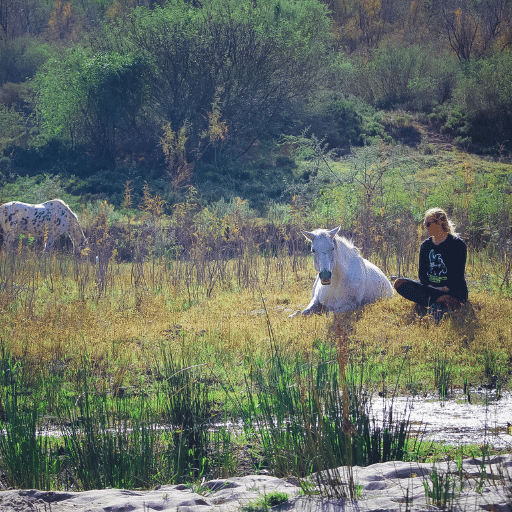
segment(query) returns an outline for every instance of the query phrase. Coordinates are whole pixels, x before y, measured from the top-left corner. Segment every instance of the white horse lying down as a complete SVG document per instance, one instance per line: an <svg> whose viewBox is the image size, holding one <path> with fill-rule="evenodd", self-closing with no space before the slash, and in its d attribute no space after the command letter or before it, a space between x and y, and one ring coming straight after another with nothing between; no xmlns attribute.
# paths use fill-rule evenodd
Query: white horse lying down
<svg viewBox="0 0 512 512"><path fill-rule="evenodd" d="M355 310L360 306L374 302L382 298L391 298L394 292L390 282L379 268L361 256L357 248L345 238L337 236L340 226L331 231L319 229L312 232L300 231L311 242L315 268L318 272L313 288L311 301L301 315L308 315L325 311L342 312Z"/></svg>
<svg viewBox="0 0 512 512"><path fill-rule="evenodd" d="M41 204L28 204L14 201L6 203L0 206L0 224L4 233L4 241L7 247L10 247L20 234L37 238L45 238L45 250L52 248L55 241L62 235L68 235L73 245L74 252L78 253L86 246L87 241L75 213L61 199L55 199Z"/></svg>

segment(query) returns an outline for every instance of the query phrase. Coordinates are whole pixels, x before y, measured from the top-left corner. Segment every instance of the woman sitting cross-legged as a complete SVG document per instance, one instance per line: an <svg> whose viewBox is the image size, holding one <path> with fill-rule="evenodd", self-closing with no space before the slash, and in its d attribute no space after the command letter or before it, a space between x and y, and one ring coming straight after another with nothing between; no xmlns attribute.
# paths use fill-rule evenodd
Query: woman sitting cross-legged
<svg viewBox="0 0 512 512"><path fill-rule="evenodd" d="M449 220L445 211L440 208L432 208L425 213L423 223L430 237L423 241L420 248L418 271L420 282L404 278L398 278L394 284L395 290L403 297L429 309L432 316L436 321L440 321L445 312L457 309L468 300L468 290L465 278L465 269L467 254L467 248L465 242L456 235L454 224Z"/></svg>

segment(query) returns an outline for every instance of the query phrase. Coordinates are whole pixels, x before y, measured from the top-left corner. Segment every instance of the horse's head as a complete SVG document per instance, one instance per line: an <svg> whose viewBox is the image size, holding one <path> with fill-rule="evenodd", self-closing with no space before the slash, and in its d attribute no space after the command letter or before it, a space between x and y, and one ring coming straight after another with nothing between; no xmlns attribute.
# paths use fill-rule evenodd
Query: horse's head
<svg viewBox="0 0 512 512"><path fill-rule="evenodd" d="M319 278L323 286L331 283L332 274L335 264L335 253L336 243L334 238L340 229L340 226L331 231L325 230L316 230L312 232L308 232L301 230L302 234L312 243L311 250L313 256L315 269L319 272Z"/></svg>
<svg viewBox="0 0 512 512"><path fill-rule="evenodd" d="M87 257L91 251L88 240L85 237L78 242L79 243L74 244L74 252L75 256L80 257Z"/></svg>

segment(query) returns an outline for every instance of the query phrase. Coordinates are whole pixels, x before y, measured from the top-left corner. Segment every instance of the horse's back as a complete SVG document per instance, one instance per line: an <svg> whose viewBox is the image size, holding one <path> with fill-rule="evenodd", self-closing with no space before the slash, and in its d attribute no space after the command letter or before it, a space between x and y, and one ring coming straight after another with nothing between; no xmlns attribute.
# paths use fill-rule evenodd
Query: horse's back
<svg viewBox="0 0 512 512"><path fill-rule="evenodd" d="M364 259L366 274L366 284L365 288L364 301L374 302L375 301L382 298L391 298L394 293L391 283L382 270L370 261Z"/></svg>
<svg viewBox="0 0 512 512"><path fill-rule="evenodd" d="M71 240L74 249L87 242L77 216L63 200L54 199L40 204L29 204L16 201L11 201L0 206L0 226L4 233L4 241L7 246L11 245L18 235L30 235L36 237L44 237L45 245L45 250L63 235L68 235Z"/></svg>
<svg viewBox="0 0 512 512"><path fill-rule="evenodd" d="M30 213L34 205L24 203L16 201L11 201L6 203L5 203L0 206L0 218L3 225L5 227L9 224L13 224L21 217L25 217L30 216Z"/></svg>
<svg viewBox="0 0 512 512"><path fill-rule="evenodd" d="M46 227L46 229L50 228L59 219L68 215L68 211L72 213L65 203L57 199L39 204L30 204L17 201L11 201L0 206L0 222L4 231L11 231L15 233L23 233L28 232L40 235Z"/></svg>

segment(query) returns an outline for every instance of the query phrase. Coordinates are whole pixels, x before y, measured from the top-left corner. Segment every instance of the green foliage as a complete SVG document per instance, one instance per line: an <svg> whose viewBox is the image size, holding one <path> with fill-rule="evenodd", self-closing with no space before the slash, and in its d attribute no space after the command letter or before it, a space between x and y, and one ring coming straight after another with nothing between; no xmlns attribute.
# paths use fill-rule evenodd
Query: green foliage
<svg viewBox="0 0 512 512"><path fill-rule="evenodd" d="M132 126L136 121L136 116L146 97L146 86L147 64L141 59L131 54L122 56L114 52L98 53L92 56L79 47L68 52L62 60L52 59L41 69L35 80L37 92L36 105L41 121L42 140L47 141L57 137L67 141L74 145L84 145L94 151L98 159L108 165L113 164L120 130L126 135L127 126Z"/></svg>
<svg viewBox="0 0 512 512"><path fill-rule="evenodd" d="M452 474L440 472L434 467L429 479L424 481L425 497L426 495L427 506L432 505L443 510L447 509L452 511L454 506L456 497L455 493L456 483L455 478ZM460 487L462 487L463 482L461 479L460 483Z"/></svg>
<svg viewBox="0 0 512 512"><path fill-rule="evenodd" d="M464 110L471 125L471 135L473 142L482 143L492 146L508 137L512 128L511 118L512 108L512 52L506 52L497 53L486 59L472 61L459 77L454 99Z"/></svg>
<svg viewBox="0 0 512 512"><path fill-rule="evenodd" d="M0 436L0 455L9 485L19 488L32 488L46 490L55 489L57 477L62 466L58 451L58 445L47 436L43 436L38 427L38 412L34 410L30 412L11 411L10 422L0 422L0 426L5 433Z"/></svg>
<svg viewBox="0 0 512 512"><path fill-rule="evenodd" d="M71 195L64 190L69 186L71 180L62 178L57 175L52 175L46 174L30 177L19 177L12 183L5 184L1 191L0 198L2 202L14 201L18 201L35 204L57 198L64 200L75 212L78 208L80 203L76 196Z"/></svg>
<svg viewBox="0 0 512 512"><path fill-rule="evenodd" d="M16 111L14 107L10 108L0 103L0 154L3 149L10 146L20 146L24 145L24 140L26 140L26 127L25 120L21 114Z"/></svg>
<svg viewBox="0 0 512 512"><path fill-rule="evenodd" d="M390 44L379 47L374 53L370 69L370 90L376 105L385 108L413 108L417 110L428 110L450 98L455 81L457 70L457 64L454 58L447 52L440 52L433 46L420 46L416 45L406 46ZM431 58L434 51L437 55L435 61Z"/></svg>
<svg viewBox="0 0 512 512"><path fill-rule="evenodd" d="M261 499L254 502L250 502L242 507L242 512L265 512L269 510L273 507L281 505L285 503L289 500L289 496L287 493L276 491L269 493L264 495Z"/></svg>
<svg viewBox="0 0 512 512"><path fill-rule="evenodd" d="M187 144L188 162L192 162L200 157L207 162L216 162L223 151L245 153L255 141L277 136L286 125L294 108L293 101L301 102L318 86L317 78L324 64L330 37L329 20L325 6L316 0L297 3L287 0L280 2L277 7L269 0L253 4L241 2L213 1L203 3L201 8L194 8L191 3L180 1L170 2L161 8L151 9L139 8L134 10L125 22L109 26L103 38L95 43L102 48L125 54L137 48L154 66L150 82L152 98L156 99L150 106L159 130L164 118L175 133L188 122L189 130ZM214 145L202 146L202 134L208 132L213 103L221 109L224 138Z"/></svg>
<svg viewBox="0 0 512 512"><path fill-rule="evenodd" d="M51 46L34 38L23 36L6 42L0 45L0 85L9 82L19 83L32 78L40 67L54 54Z"/></svg>
<svg viewBox="0 0 512 512"><path fill-rule="evenodd" d="M452 369L452 363L447 355L436 354L433 359L434 384L438 391L441 399L445 399L451 391L453 386L452 377L453 370Z"/></svg>
<svg viewBox="0 0 512 512"><path fill-rule="evenodd" d="M6 473L6 478L10 485L20 488L36 488L44 490L55 488L57 480L56 475L61 471L62 463L59 457L57 444L54 440L42 435L39 424L39 413L36 407L28 410L21 404L20 395L25 389L25 372L19 363L13 364L12 356L6 343L2 340L0 348L0 381L2 390L0 394L0 456L3 469Z"/></svg>
<svg viewBox="0 0 512 512"><path fill-rule="evenodd" d="M314 365L302 361L300 357L290 361L274 349L272 356L265 368L255 365L247 382L249 406L245 413L245 427L257 432L266 462L275 476L291 474L303 477L310 473L333 469L343 465L366 465L389 460L403 460L405 446L410 426L405 418L393 421L389 418L384 418L382 428L370 416L367 400L345 382L344 368L341 361L344 348L340 348L338 359L325 361L321 352L321 361ZM329 487L323 480L327 476L319 474L319 485ZM342 493L350 494L353 490L343 490ZM274 450L276 445L282 448L278 451Z"/></svg>
<svg viewBox="0 0 512 512"><path fill-rule="evenodd" d="M361 115L358 111L356 102L347 100L338 100L323 106L323 111L315 116L307 119L311 123L310 132L320 137L325 137L326 142L330 148L337 148L348 152L353 144L357 146L362 144L363 120Z"/></svg>
<svg viewBox="0 0 512 512"><path fill-rule="evenodd" d="M162 346L162 364L160 370L163 379L161 389L167 398L164 408L164 420L174 427L172 435L172 445L169 456L175 473L174 480L180 482L201 477L207 468L208 458L208 436L207 429L211 419L211 402L208 385L194 377L194 367L182 367L172 359L172 353Z"/></svg>
<svg viewBox="0 0 512 512"><path fill-rule="evenodd" d="M173 475L168 472L171 468L167 463L164 451L165 436L157 430L156 425L147 417L138 417L124 411L123 421L116 421L116 412L102 400L93 398L86 390L79 398L78 414L73 411L68 412L70 420L63 436L65 458L71 481L81 490L89 490L116 487L114 488L146 487L152 484L167 481Z"/></svg>

